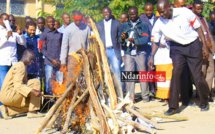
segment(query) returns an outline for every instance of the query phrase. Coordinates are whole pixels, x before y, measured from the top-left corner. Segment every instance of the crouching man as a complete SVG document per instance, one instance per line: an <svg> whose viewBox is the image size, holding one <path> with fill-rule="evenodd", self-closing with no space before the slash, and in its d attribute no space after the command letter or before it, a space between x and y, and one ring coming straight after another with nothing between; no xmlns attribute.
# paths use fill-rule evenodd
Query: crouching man
<svg viewBox="0 0 215 134"><path fill-rule="evenodd" d="M0 93L0 101L4 104L0 107L2 114L2 115L5 119L12 118L11 116L16 115L22 113L28 112L27 117L42 117L43 115L44 114L39 114L36 110L40 110L40 96L42 95L40 91L40 81L37 79L32 79L28 81L27 80L27 66L30 66L33 62L35 58L35 55L33 51L27 48L24 52L22 59L17 63L11 67L6 76L3 83L1 92Z"/></svg>

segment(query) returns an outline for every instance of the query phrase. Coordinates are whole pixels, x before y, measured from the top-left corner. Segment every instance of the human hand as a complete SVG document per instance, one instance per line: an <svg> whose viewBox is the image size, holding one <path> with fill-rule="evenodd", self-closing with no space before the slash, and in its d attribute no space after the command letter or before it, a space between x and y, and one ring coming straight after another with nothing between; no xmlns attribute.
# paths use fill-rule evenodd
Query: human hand
<svg viewBox="0 0 215 134"><path fill-rule="evenodd" d="M123 55L122 58L122 62L124 62L125 57Z"/></svg>
<svg viewBox="0 0 215 134"><path fill-rule="evenodd" d="M206 60L208 59L209 55L209 51L207 47L203 47L203 59Z"/></svg>
<svg viewBox="0 0 215 134"><path fill-rule="evenodd" d="M126 37L126 32L122 32L121 37L121 38L123 41Z"/></svg>
<svg viewBox="0 0 215 134"><path fill-rule="evenodd" d="M33 89L32 88L31 92L34 96L38 97L42 96L42 93L40 91Z"/></svg>
<svg viewBox="0 0 215 134"><path fill-rule="evenodd" d="M12 31L8 31L7 34L7 40L11 35L12 37Z"/></svg>
<svg viewBox="0 0 215 134"><path fill-rule="evenodd" d="M149 59L148 63L147 63L149 68L152 70L156 69L152 66L154 66L154 57L152 55Z"/></svg>
<svg viewBox="0 0 215 134"><path fill-rule="evenodd" d="M60 62L55 59L52 59L51 61L54 65L55 67L59 67L60 66Z"/></svg>
<svg viewBox="0 0 215 134"><path fill-rule="evenodd" d="M163 48L166 48L167 46L161 43L160 44L159 46Z"/></svg>
<svg viewBox="0 0 215 134"><path fill-rule="evenodd" d="M16 31L20 36L22 34L21 30L19 26L17 26Z"/></svg>
<svg viewBox="0 0 215 134"><path fill-rule="evenodd" d="M135 43L134 38L128 38L129 41L133 43Z"/></svg>

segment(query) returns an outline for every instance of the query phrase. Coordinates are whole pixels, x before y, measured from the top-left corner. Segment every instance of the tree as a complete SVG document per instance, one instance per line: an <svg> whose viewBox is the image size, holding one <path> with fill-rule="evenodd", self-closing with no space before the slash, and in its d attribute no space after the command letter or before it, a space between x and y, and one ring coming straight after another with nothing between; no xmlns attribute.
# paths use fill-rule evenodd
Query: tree
<svg viewBox="0 0 215 134"><path fill-rule="evenodd" d="M144 13L144 9L145 3L150 2L152 2L154 5L154 13L157 11L156 6L156 4L158 0L42 0L45 2L52 3L53 6L65 5L63 10L59 10L59 9L55 11L51 14L45 13L47 12L41 11L38 16L42 16L46 17L51 15L52 16L57 20L61 22L62 23L61 17L63 13L68 13L72 15L72 12L75 10L82 12L86 17L89 16L93 17L96 22L100 21L103 19L102 10L105 7L110 7L112 11L112 13L118 21L118 19L121 13L128 13L129 7L134 6L135 6L138 8L139 14L142 13ZM204 9L203 14L209 21L209 12L214 10L215 8L215 7L214 3L205 3L204 5ZM193 3L195 1L193 0L186 0L186 4L188 5ZM174 0L169 0L172 5L174 2Z"/></svg>
<svg viewBox="0 0 215 134"><path fill-rule="evenodd" d="M44 2L52 3L53 6L64 5L65 5L63 10L56 10L51 14L45 13L47 12L41 11L39 14L39 16L43 16L46 17L50 15L52 15L55 19L60 21L61 23L61 17L63 13L68 13L72 15L74 10L80 11L81 12L86 16L91 16L93 17L95 21L99 21L103 19L102 12L103 7L105 7L109 5L109 0L63 0L65 1L57 0L44 0Z"/></svg>

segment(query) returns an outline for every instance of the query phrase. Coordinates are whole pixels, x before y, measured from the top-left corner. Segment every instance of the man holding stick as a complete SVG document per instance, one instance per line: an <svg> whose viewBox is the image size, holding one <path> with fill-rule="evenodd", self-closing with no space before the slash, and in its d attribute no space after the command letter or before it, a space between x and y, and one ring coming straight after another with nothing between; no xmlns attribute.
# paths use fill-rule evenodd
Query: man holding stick
<svg viewBox="0 0 215 134"><path fill-rule="evenodd" d="M35 58L35 55L33 51L29 49L26 49L20 62L17 63L13 66L11 68L7 74L3 83L1 92L0 93L0 99L3 104L1 107L2 116L6 119L12 118L11 117L11 116L22 113L28 112L27 117L40 117L44 116L43 114L39 114L36 110L40 110L40 96L42 95L40 91L40 81L37 79L32 79L28 81L27 80L27 66L30 66L33 62Z"/></svg>

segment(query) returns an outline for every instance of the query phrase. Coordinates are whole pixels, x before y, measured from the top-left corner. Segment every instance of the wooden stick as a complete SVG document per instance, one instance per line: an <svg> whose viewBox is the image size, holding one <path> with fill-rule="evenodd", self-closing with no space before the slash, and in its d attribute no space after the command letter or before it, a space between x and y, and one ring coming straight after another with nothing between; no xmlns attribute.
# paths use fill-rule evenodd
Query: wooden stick
<svg viewBox="0 0 215 134"><path fill-rule="evenodd" d="M156 117L169 119L173 119L177 121L186 121L190 119L188 117L184 117L174 116L175 115L171 116L167 116L162 114L155 114L143 113L141 112L142 115L150 119L153 117Z"/></svg>
<svg viewBox="0 0 215 134"><path fill-rule="evenodd" d="M104 76L108 90L110 99L111 109L113 110L115 105L117 104L117 98L116 93L114 87L113 81L111 76L110 69L108 63L108 61L105 50L104 45L101 39L100 40L100 36L95 24L91 18L90 17L91 26L92 24L92 29L95 35L100 47L100 49L102 61L104 72Z"/></svg>
<svg viewBox="0 0 215 134"><path fill-rule="evenodd" d="M83 49L79 50L78 53L80 53L83 57L84 63L83 61L84 65L84 76L87 84L87 88L89 91L91 100L92 100L94 106L98 117L102 127L100 129L100 133L102 134L109 133L107 134L111 133L111 132L108 125L102 108L98 99L98 97L95 89L93 84L92 75L89 70L90 70L89 62L88 58L85 53Z"/></svg>
<svg viewBox="0 0 215 134"><path fill-rule="evenodd" d="M78 88L76 88L74 92L74 94L69 108L67 112L67 115L66 120L64 124L63 129L61 133L64 134L67 132L69 125L69 124L71 117L73 109L72 109L76 99L78 95Z"/></svg>
<svg viewBox="0 0 215 134"><path fill-rule="evenodd" d="M142 114L136 111L132 108L129 106L124 107L127 108L125 109L132 113L139 118L148 123L152 125L157 129L164 129L161 127L156 123L148 119L142 115L140 115Z"/></svg>
<svg viewBox="0 0 215 134"><path fill-rule="evenodd" d="M149 127L148 126L144 126L141 124L130 120L126 120L120 117L118 117L116 118L130 125L135 126L138 130L151 133L152 134L156 133L155 132L155 130L153 130Z"/></svg>
<svg viewBox="0 0 215 134"><path fill-rule="evenodd" d="M59 98L61 96L57 96L47 95L42 95L45 97L55 98L55 97Z"/></svg>
<svg viewBox="0 0 215 134"><path fill-rule="evenodd" d="M118 78L115 73L114 73L112 69L111 68L111 73L113 80L116 92L117 96L118 97L122 99L123 99L123 93L120 81L119 82Z"/></svg>
<svg viewBox="0 0 215 134"><path fill-rule="evenodd" d="M75 84L76 79L77 79L81 72L81 69L80 71L76 71L73 78L72 77L71 83L69 83L65 91L62 95L56 102L49 111L46 115L43 122L42 123L42 124L39 129L35 132L35 134L39 134L39 132L41 132L46 126L53 115L58 108L62 103L64 100L68 95ZM83 64L79 62L80 68Z"/></svg>
<svg viewBox="0 0 215 134"><path fill-rule="evenodd" d="M74 104L74 106L73 104L70 110L71 114L72 112L75 108L83 99L89 92L89 89L86 89L82 95L80 97ZM71 116L70 115L70 117L71 117Z"/></svg>
<svg viewBox="0 0 215 134"><path fill-rule="evenodd" d="M63 109L63 105L59 105L61 106L59 107L54 115L49 122L49 123L46 128L51 128L52 124L54 124L54 123L60 114L61 110Z"/></svg>
<svg viewBox="0 0 215 134"><path fill-rule="evenodd" d="M41 132L46 126L53 115L58 108L62 103L67 96L74 85L74 82L72 82L68 88L67 88L63 94L52 107L46 115L43 122L42 123L41 127L35 132L35 134L39 134L39 132Z"/></svg>
<svg viewBox="0 0 215 134"><path fill-rule="evenodd" d="M97 60L98 70L99 68L99 74L101 82L102 88L102 94L101 95L102 99L106 99L105 98L104 94L105 86L103 78L103 74L101 66L101 60L98 46L97 42L96 41L94 42L95 48L95 52Z"/></svg>
<svg viewBox="0 0 215 134"><path fill-rule="evenodd" d="M109 113L113 121L114 125L114 134L118 134L119 130L119 125L114 114L113 113L113 112L108 106L103 103L100 104L109 112Z"/></svg>

